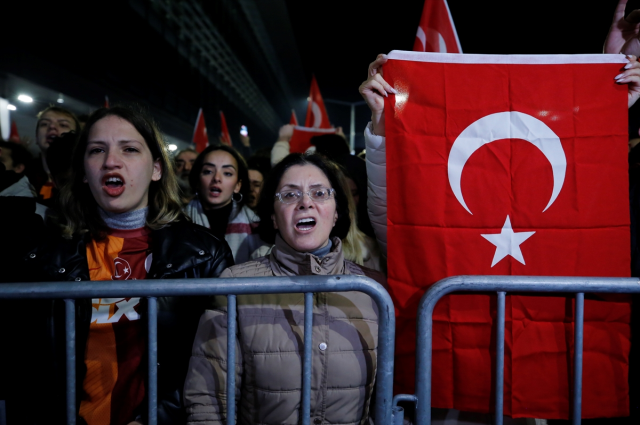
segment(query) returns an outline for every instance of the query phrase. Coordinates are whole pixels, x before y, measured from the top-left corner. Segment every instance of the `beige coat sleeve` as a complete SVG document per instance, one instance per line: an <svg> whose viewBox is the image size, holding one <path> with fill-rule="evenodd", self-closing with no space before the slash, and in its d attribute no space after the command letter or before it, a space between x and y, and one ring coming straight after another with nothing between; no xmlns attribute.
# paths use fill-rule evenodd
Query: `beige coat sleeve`
<svg viewBox="0 0 640 425"><path fill-rule="evenodd" d="M227 394L226 390L228 365L227 360L227 300L225 296L219 296L214 298L214 305L212 309L205 312L201 317L193 346L189 367L184 389L184 401L188 417L186 422L191 425L222 425L226 423L226 412ZM236 341L236 400L238 400L240 393L242 370L242 356L239 343ZM233 277L229 269L225 269L220 277Z"/></svg>
<svg viewBox="0 0 640 425"><path fill-rule="evenodd" d="M387 197L386 174L386 138L381 136L376 135L371 132L371 123L369 123L364 131L366 150L366 165L368 181L368 199L367 206L370 220L383 255L386 259L387 253Z"/></svg>

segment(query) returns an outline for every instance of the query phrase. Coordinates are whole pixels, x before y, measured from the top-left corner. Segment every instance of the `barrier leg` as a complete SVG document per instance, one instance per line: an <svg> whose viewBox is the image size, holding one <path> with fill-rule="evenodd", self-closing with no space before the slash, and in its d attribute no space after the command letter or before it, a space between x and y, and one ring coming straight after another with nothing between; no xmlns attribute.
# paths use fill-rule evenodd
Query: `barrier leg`
<svg viewBox="0 0 640 425"><path fill-rule="evenodd" d="M304 326L304 350L303 365L302 388L302 401L301 410L302 419L301 423L304 425L309 425L310 421L311 374L312 354L312 336L313 314L313 293L305 293Z"/></svg>
<svg viewBox="0 0 640 425"><path fill-rule="evenodd" d="M235 425L236 393L235 384L236 342L236 316L237 312L236 307L236 295L228 295L227 298L228 302L227 311L227 421L227 425Z"/></svg>
<svg viewBox="0 0 640 425"><path fill-rule="evenodd" d="M75 341L76 337L75 316L75 300L71 299L65 299L65 338L66 360L66 405L67 425L76 425L76 352Z"/></svg>
<svg viewBox="0 0 640 425"><path fill-rule="evenodd" d="M154 297L148 297L148 315L147 319L148 323L148 377L147 381L148 413L148 421L149 425L157 425L157 360L157 299Z"/></svg>
<svg viewBox="0 0 640 425"><path fill-rule="evenodd" d="M583 358L583 341L584 319L584 293L576 293L575 306L575 325L574 360L574 383L573 406L573 425L581 425L581 420L582 372Z"/></svg>
<svg viewBox="0 0 640 425"><path fill-rule="evenodd" d="M497 303L497 322L496 345L496 368L495 407L495 425L503 425L503 401L504 379L504 349L505 327L505 292L498 292Z"/></svg>

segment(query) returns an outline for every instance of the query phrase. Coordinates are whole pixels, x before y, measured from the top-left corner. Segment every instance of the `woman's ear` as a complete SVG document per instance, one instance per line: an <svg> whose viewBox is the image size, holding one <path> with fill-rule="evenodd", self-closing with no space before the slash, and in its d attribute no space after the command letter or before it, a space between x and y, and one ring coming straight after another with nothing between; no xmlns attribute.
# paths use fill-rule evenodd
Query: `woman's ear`
<svg viewBox="0 0 640 425"><path fill-rule="evenodd" d="M158 159L154 161L153 168L152 181L158 181L161 179L162 173L162 166L160 160L161 159Z"/></svg>
<svg viewBox="0 0 640 425"><path fill-rule="evenodd" d="M234 193L239 193L241 189L242 185L242 180L239 180L237 184L236 184L234 189Z"/></svg>
<svg viewBox="0 0 640 425"><path fill-rule="evenodd" d="M333 227L335 227L336 224L338 219L338 215L337 210L334 215Z"/></svg>
<svg viewBox="0 0 640 425"><path fill-rule="evenodd" d="M278 226L276 221L275 214L272 214L271 217L273 224L274 229L278 230Z"/></svg>

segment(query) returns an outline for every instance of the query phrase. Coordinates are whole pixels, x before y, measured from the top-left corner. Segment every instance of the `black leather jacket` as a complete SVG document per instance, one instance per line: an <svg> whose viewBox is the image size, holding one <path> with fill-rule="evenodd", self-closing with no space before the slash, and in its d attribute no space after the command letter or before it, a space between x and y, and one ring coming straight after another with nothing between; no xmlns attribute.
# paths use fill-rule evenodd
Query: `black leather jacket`
<svg viewBox="0 0 640 425"><path fill-rule="evenodd" d="M65 423L65 407L64 306L62 301L24 300L13 304L11 310L17 313L9 316L20 316L9 339L17 349L10 352L18 354L7 361L11 368L8 372L7 405L8 423ZM158 420L160 424L179 424L185 421L182 405L182 390L198 321L207 304L207 297L166 297L158 299ZM234 264L232 254L226 242L218 239L206 228L184 221L180 221L151 233L152 262L148 275L150 279L193 278L218 277L225 268ZM50 240L28 253L25 259L30 281L79 281L90 280L86 252L87 237L70 240L60 238ZM84 357L92 312L91 300L76 300L76 344L77 408L83 395L83 383L86 372ZM146 401L141 407L140 417L146 418ZM78 423L85 423L78 416Z"/></svg>

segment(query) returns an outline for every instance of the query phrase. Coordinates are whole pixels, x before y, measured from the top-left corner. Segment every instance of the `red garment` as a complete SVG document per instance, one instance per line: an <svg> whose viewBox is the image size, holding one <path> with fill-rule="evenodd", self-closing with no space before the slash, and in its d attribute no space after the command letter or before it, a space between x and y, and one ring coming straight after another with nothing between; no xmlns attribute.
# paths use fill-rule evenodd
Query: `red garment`
<svg viewBox="0 0 640 425"><path fill-rule="evenodd" d="M136 419L136 411L145 397L145 374L142 364L146 348L146 332L140 318L140 298L110 299L92 299L93 310L85 359L87 372L83 385L85 396L80 405L80 416L90 425L125 425ZM105 241L93 241L87 245L87 257L91 280L128 280L145 279L150 265L149 233L147 229L112 231Z"/></svg>
<svg viewBox="0 0 640 425"><path fill-rule="evenodd" d="M397 392L413 393L416 313L419 299L428 287L442 278L457 275L629 276L630 244L627 161L627 88L613 81L626 61L619 55L540 56L536 57L463 55L392 52L383 77L400 92L386 101L389 284L398 310L396 364ZM571 404L573 327L573 297L512 295L507 298L506 317L504 412L513 417L568 419ZM452 295L440 301L434 313L432 406L487 413L493 409L495 326L495 295ZM629 415L627 374L630 343L630 304L626 298L587 296L585 303L584 368L582 413L584 418L624 416Z"/></svg>

